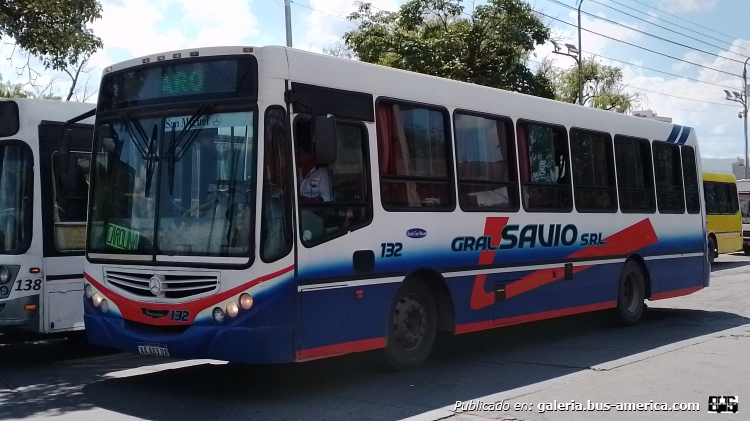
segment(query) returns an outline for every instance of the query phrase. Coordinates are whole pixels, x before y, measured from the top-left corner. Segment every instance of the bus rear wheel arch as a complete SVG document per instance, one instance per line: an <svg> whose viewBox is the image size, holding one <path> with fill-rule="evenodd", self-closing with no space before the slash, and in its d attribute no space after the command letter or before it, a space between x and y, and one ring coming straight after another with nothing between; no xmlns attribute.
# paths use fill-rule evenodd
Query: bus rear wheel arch
<svg viewBox="0 0 750 421"><path fill-rule="evenodd" d="M414 279L403 282L396 295L387 318L387 330L385 356L389 365L396 370L403 371L419 367L427 360L434 345L438 328L438 313L434 295L429 287L421 280Z"/></svg>
<svg viewBox="0 0 750 421"><path fill-rule="evenodd" d="M635 259L629 259L624 266L618 284L618 292L616 312L619 322L627 326L636 324L642 317L645 310L646 286L645 277L641 266Z"/></svg>

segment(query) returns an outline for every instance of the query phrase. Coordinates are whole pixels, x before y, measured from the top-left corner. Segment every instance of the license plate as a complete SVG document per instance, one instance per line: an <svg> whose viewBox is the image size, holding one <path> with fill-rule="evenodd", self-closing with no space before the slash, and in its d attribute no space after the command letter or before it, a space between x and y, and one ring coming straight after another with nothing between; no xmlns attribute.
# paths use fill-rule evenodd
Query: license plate
<svg viewBox="0 0 750 421"><path fill-rule="evenodd" d="M141 355L147 355L165 357L170 357L169 351L166 346L162 345L139 345L138 350Z"/></svg>

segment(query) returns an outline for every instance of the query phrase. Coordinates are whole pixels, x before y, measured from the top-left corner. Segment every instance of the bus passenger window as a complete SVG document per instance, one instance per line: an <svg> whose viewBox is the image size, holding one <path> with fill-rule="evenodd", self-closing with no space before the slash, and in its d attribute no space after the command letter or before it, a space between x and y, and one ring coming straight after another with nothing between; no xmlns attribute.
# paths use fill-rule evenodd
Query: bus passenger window
<svg viewBox="0 0 750 421"><path fill-rule="evenodd" d="M300 211L300 234L304 245L309 247L316 245L367 225L371 218L371 196L369 192L367 173L367 131L361 124L349 123L339 121L337 125L338 137L336 160L327 166L317 166L313 161L310 142L311 136L310 120L304 117L295 119L294 130L297 165L298 194Z"/></svg>
<svg viewBox="0 0 750 421"><path fill-rule="evenodd" d="M451 156L449 140L447 138L447 115L443 110L382 101L377 106L377 119L379 166L382 205L387 211L409 210L418 209L422 211L449 211L454 209Z"/></svg>
<svg viewBox="0 0 750 421"><path fill-rule="evenodd" d="M663 142L655 141L653 147L656 187L658 208L660 213L666 213L679 214L685 212L685 200L683 190L681 160L679 146Z"/></svg>
<svg viewBox="0 0 750 421"><path fill-rule="evenodd" d="M454 116L454 124L457 160L459 204L463 210L490 211L488 210L515 211L519 209L515 151L512 122L507 118L484 117L456 112Z"/></svg>
<svg viewBox="0 0 750 421"><path fill-rule="evenodd" d="M693 147L687 146L682 146L682 161L684 181L685 191L686 205L688 213L692 214L696 214L700 213L699 187L695 152ZM736 197L736 191L734 196Z"/></svg>
<svg viewBox="0 0 750 421"><path fill-rule="evenodd" d="M719 204L717 196L717 183L710 181L703 181L704 192L706 209L706 214L709 215L720 214L719 209Z"/></svg>
<svg viewBox="0 0 750 421"><path fill-rule="evenodd" d="M520 121L517 126L520 173L524 208L528 211L567 212L572 211L570 169L566 131L563 127Z"/></svg>
<svg viewBox="0 0 750 421"><path fill-rule="evenodd" d="M655 213L656 206L652 165L652 159L650 142L645 139L616 135L614 140L615 146L617 178L620 208L623 213Z"/></svg>
<svg viewBox="0 0 750 421"><path fill-rule="evenodd" d="M605 133L578 129L570 129L570 135L573 179L576 207L579 212L617 212L617 197L615 185L615 174L613 160L612 141L609 134Z"/></svg>

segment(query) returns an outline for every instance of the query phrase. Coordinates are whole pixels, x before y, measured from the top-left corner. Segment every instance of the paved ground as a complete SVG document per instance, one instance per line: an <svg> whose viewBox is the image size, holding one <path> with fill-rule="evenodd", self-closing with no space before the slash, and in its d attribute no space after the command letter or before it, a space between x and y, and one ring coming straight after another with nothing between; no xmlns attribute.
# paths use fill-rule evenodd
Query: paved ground
<svg viewBox="0 0 750 421"><path fill-rule="evenodd" d="M606 314L596 313L442 339L434 356L423 369L406 373L388 373L379 368L375 354L369 353L302 364L274 366L239 366L213 361L185 362L127 355L86 346L81 336L38 338L0 334L0 419L118 420L141 419L171 421L224 419L281 420L285 419L390 420L411 417L422 420L577 420L581 419L652 420L750 419L750 259L740 256L723 256L715 265L711 287L690 296L650 303L647 317L635 327L615 328ZM573 401L583 403L700 403L700 412L607 412L539 411L538 404ZM739 414L707 414L708 395L739 395ZM507 411L453 411L456 401L472 401L509 403ZM531 411L515 411L513 404L531 404Z"/></svg>

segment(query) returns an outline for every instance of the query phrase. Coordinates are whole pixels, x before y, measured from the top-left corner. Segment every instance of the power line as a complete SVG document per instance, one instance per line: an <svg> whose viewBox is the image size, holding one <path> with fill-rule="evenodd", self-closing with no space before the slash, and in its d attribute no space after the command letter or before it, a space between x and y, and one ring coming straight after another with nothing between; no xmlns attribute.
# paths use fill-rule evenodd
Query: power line
<svg viewBox="0 0 750 421"><path fill-rule="evenodd" d="M687 100L709 104L715 105L726 106L735 106L732 104L721 103L709 101L673 95L641 88L626 84L621 85L627 87L634 89L652 93L680 99ZM543 63L529 59L526 61L537 64L541 65ZM550 66L559 70L569 70L564 68L557 66ZM686 110L689 111L699 111L697 110Z"/></svg>
<svg viewBox="0 0 750 421"><path fill-rule="evenodd" d="M632 0L635 2L665 14L686 22L711 31L729 38L734 40L739 38L717 31L713 29L696 23L685 19L667 12L642 2L638 0Z"/></svg>
<svg viewBox="0 0 750 421"><path fill-rule="evenodd" d="M664 93L643 88L637 87L631 85L623 84L623 86L628 87L632 89L639 90L660 95L691 101L698 102L715 105L736 107L735 105L724 103L715 102L685 97L669 94Z"/></svg>
<svg viewBox="0 0 750 421"><path fill-rule="evenodd" d="M582 52L589 54L613 61L625 64L631 66L640 68L651 71L668 75L696 82L707 84L729 89L735 89L737 88L701 80L660 70L640 65L634 63L626 62L622 60L616 59L587 51Z"/></svg>
<svg viewBox="0 0 750 421"><path fill-rule="evenodd" d="M725 50L725 48L708 42L692 36L666 27L626 12L605 4L599 1L595 0L588 0L591 2L596 3L602 6L618 12L622 14L644 22L667 31L674 33L720 50ZM740 56L745 57L739 53L734 52L726 49L727 52ZM726 41L718 40L725 44L734 45ZM743 49L745 47L738 47ZM685 28L689 30L691 29Z"/></svg>
<svg viewBox="0 0 750 421"><path fill-rule="evenodd" d="M640 10L619 2L615 0L608 0L611 2L619 5L623 7L637 12L664 22L674 26L694 32L707 38L721 42L733 46L733 42L729 42L698 31L694 29L683 26L659 17ZM625 13L610 6L607 6L594 0L589 0L598 3L604 6L620 12L621 13ZM740 46L736 46L739 48L750 52L750 49L745 48ZM699 25L689 21L686 21L695 25Z"/></svg>
<svg viewBox="0 0 750 421"><path fill-rule="evenodd" d="M619 26L644 35L666 42L673 44L696 51L709 55L728 60L734 61L738 63L743 63L743 61L720 56L720 55L675 41L634 28L625 24L608 19L588 12L582 11L581 13L599 20L607 22L614 25ZM577 9L561 2L557 0L547 0L549 1L572 10L577 10ZM715 47L721 49L721 47Z"/></svg>
<svg viewBox="0 0 750 421"><path fill-rule="evenodd" d="M582 30L616 42L622 43L636 48L679 61L703 68L736 77L741 77L740 75L732 73L683 59L676 57L644 47L608 36L582 27ZM568 22L548 15L541 12L536 12L541 15L553 20L566 24L570 26L577 27L577 25Z"/></svg>
<svg viewBox="0 0 750 421"><path fill-rule="evenodd" d="M353 26L352 22L349 19L329 13L319 10L313 8L303 4L297 2L293 0L290 0L291 3L304 8L326 15L339 19L340 19L349 23L352 28L356 29L356 26Z"/></svg>

